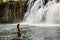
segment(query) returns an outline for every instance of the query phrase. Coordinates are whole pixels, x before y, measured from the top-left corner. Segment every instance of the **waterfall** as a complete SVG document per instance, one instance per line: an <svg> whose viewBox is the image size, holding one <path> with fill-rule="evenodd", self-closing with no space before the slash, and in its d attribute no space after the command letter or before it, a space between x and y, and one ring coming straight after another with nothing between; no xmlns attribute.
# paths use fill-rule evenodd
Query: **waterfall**
<svg viewBox="0 0 60 40"><path fill-rule="evenodd" d="M47 0L47 3L46 3L46 0L37 0L33 2L34 4L32 5L32 7L30 8L30 10L27 10L27 12L25 13L25 16L24 16L24 23L21 23L21 25L23 25L28 28L27 29L29 29L29 30L27 30L27 34L29 39L31 39L31 40L60 40L60 35L59 35L60 34L60 3L57 3L57 0ZM31 0L28 0L32 2ZM30 7L31 5L29 5ZM26 15L27 13L28 15ZM59 24L57 25L57 24ZM45 4L44 3L45 3ZM29 8L29 7L28 7ZM59 25L59 26L58 25ZM59 31L58 30L59 30Z"/></svg>
<svg viewBox="0 0 60 40"><path fill-rule="evenodd" d="M56 23L56 24L60 24L60 12L59 11L60 10L60 3L54 4L53 5L47 8L48 11L47 10L46 21L45 21L46 23ZM50 8L52 8L52 10ZM53 6L55 6L53 7ZM49 10L48 9L49 9ZM46 11L46 10L45 11Z"/></svg>
<svg viewBox="0 0 60 40"><path fill-rule="evenodd" d="M39 18L39 16L38 15L40 15L40 13L38 12L38 9L39 11L42 11L43 9L42 1L41 0L36 0L33 6L31 7L30 13L25 13L30 15L25 15L25 16L28 16L25 19L25 21L31 23L31 22L36 23L37 22L37 17L39 21L41 19L41 17ZM41 10L39 10L41 8ZM41 12L41 13L43 13ZM38 12L38 13L37 12ZM34 15L34 16L33 16ZM29 19L28 18L29 18ZM35 19L36 18L36 19ZM35 20L35 21L34 21Z"/></svg>
<svg viewBox="0 0 60 40"><path fill-rule="evenodd" d="M60 9L59 8L60 8L59 4L60 5L60 3L57 3L58 0L48 0L48 2L46 3L46 5L44 5L44 4L46 0L36 0L35 2L34 0L29 0L29 2L28 2L30 5L28 5L28 9L27 12L25 13L25 16L24 16L24 22L27 22L27 23L36 23L36 24L39 23L40 24L40 23L52 23L52 24L56 23L57 24L57 23L60 23L59 19L56 19L59 18L59 14L60 12L59 11ZM59 7L59 8L56 7ZM34 3L32 4L32 3ZM51 8L53 8L51 9ZM59 10L58 10L59 9ZM58 11L57 10L58 10ZM56 15L57 14L57 15Z"/></svg>
<svg viewBox="0 0 60 40"><path fill-rule="evenodd" d="M27 4L28 8L27 7L27 11L24 16L23 20L25 20L25 19L30 13L31 8L36 0L29 0Z"/></svg>

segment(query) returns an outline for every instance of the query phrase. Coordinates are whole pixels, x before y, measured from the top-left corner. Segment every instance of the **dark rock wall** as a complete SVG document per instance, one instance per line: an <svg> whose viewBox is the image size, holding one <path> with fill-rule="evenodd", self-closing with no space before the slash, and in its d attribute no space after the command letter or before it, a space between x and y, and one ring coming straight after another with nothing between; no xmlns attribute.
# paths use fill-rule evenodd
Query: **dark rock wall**
<svg viewBox="0 0 60 40"><path fill-rule="evenodd" d="M28 0L20 0L20 15L21 13L20 18L23 19L24 14L26 11L26 5Z"/></svg>
<svg viewBox="0 0 60 40"><path fill-rule="evenodd" d="M10 23L22 21L24 14L26 10L26 6L27 0L18 0L20 1L15 2L17 1L11 1L3 3L0 4L0 23Z"/></svg>

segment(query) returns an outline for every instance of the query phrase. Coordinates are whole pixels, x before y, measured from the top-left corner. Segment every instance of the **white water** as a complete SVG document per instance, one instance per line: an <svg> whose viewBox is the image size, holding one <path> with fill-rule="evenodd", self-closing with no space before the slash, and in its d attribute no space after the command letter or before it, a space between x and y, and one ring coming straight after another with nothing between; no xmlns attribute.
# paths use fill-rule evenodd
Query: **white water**
<svg viewBox="0 0 60 40"><path fill-rule="evenodd" d="M60 40L60 35L59 35L60 33L59 33L60 32L60 28L59 27L60 27L60 3L57 3L57 0L52 0L52 1L49 0L48 3L44 7L43 2L45 0L41 1L41 0L37 0L31 8L29 13L25 13L30 15L26 15L24 16L25 18L24 18L25 21L24 21L24 23L21 23L21 25L24 25L24 26L29 26L30 31L28 31L27 35L31 35L28 38L30 38L31 40ZM31 6L31 5L30 6ZM26 16L26 17L25 16ZM31 27L32 26L32 27Z"/></svg>
<svg viewBox="0 0 60 40"><path fill-rule="evenodd" d="M26 14L24 15L24 19L23 20L30 14L31 7L33 6L34 3L34 0L30 0L28 1L27 6L28 6ZM27 16L26 16L27 15Z"/></svg>
<svg viewBox="0 0 60 40"><path fill-rule="evenodd" d="M46 14L46 20L45 21L46 23L52 23L55 24L56 23L56 24L60 24L60 3L57 3L50 6L45 11L47 11L47 14ZM52 8L52 11L51 8ZM48 11L47 10L48 10Z"/></svg>
<svg viewBox="0 0 60 40"><path fill-rule="evenodd" d="M49 0L49 1L44 7L43 2L42 0L37 0L31 8L30 13L25 13L30 15L24 15L27 16L24 20L26 21L24 22L31 23L37 23L35 24L40 23L38 24L43 23L55 24L59 24L60 23L59 19L60 21L60 14L59 9L60 11L60 5L59 7L60 3L56 3L56 0L51 1ZM29 9L29 8L28 7L28 9Z"/></svg>

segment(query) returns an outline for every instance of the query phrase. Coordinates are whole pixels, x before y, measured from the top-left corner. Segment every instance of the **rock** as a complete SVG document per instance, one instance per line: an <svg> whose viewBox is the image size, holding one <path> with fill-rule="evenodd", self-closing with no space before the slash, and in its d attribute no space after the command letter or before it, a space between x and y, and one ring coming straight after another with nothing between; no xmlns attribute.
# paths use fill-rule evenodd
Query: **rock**
<svg viewBox="0 0 60 40"><path fill-rule="evenodd" d="M18 22L22 20L26 9L25 7L27 2L27 0L21 0L17 1L11 1L3 3L0 4L0 23L7 23Z"/></svg>
<svg viewBox="0 0 60 40"><path fill-rule="evenodd" d="M20 0L20 12L21 16L20 14L21 19L23 19L24 14L26 10L26 4L28 0Z"/></svg>

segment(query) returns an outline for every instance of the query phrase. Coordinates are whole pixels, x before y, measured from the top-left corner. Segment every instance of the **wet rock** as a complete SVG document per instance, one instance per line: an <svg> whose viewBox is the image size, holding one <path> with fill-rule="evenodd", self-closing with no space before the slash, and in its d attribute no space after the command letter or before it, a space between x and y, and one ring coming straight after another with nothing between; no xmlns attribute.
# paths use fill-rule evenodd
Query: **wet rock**
<svg viewBox="0 0 60 40"><path fill-rule="evenodd" d="M0 4L0 23L7 23L18 22L22 20L24 15L25 11L26 8L25 8L27 1L28 0L19 0L19 2L17 1L11 1L3 3Z"/></svg>

